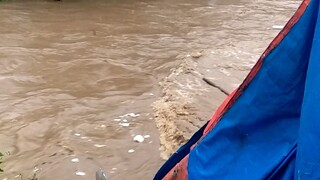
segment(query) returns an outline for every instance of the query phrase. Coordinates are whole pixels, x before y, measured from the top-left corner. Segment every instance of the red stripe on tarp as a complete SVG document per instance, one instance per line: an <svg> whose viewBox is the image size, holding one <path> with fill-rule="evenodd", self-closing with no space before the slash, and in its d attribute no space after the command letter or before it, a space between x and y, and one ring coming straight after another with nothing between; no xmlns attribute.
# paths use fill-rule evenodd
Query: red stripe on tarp
<svg viewBox="0 0 320 180"><path fill-rule="evenodd" d="M189 155L187 155L178 163L177 163L175 167L171 169L163 179L164 180L187 180L188 178L188 172L187 168Z"/></svg>

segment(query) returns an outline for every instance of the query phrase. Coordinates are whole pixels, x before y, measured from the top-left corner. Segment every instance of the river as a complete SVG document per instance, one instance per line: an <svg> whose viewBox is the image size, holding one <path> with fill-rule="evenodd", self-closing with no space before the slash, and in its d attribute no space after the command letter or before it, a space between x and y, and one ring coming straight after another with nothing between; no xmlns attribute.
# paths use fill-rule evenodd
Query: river
<svg viewBox="0 0 320 180"><path fill-rule="evenodd" d="M156 171L167 157L213 114L214 110L226 96L205 83L199 77L208 77L229 91L238 85L279 30L271 28L275 25L284 25L301 2L297 0L175 0L64 0L60 2L40 0L9 0L0 3L0 152L6 152L5 162L1 166L4 170L0 177L4 179L17 179L21 173L24 178L31 177L35 170L39 179L57 179L61 180L82 179L94 179L96 171L101 168L105 171L109 179L151 179ZM135 135L142 135L145 139L140 143L133 141ZM201 54L201 58L192 58L192 53Z"/></svg>

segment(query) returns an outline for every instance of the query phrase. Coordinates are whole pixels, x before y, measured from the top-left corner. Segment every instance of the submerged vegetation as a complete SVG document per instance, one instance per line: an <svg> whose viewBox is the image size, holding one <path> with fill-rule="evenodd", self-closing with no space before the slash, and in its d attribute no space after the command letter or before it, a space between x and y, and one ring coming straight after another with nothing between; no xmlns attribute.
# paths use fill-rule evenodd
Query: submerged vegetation
<svg viewBox="0 0 320 180"><path fill-rule="evenodd" d="M0 173L4 173L4 170L2 166L3 162L3 158L4 158L6 154L10 155L10 152L8 152L5 154L1 152L0 153ZM32 176L32 177L25 179L28 180L39 180L37 176L37 171L35 171ZM21 180L26 180L24 179L22 174L19 174L19 176ZM1 1L3 0L0 0Z"/></svg>
<svg viewBox="0 0 320 180"><path fill-rule="evenodd" d="M3 173L4 171L1 166L3 162L2 160L3 160L4 155L1 151L0 153L0 173Z"/></svg>

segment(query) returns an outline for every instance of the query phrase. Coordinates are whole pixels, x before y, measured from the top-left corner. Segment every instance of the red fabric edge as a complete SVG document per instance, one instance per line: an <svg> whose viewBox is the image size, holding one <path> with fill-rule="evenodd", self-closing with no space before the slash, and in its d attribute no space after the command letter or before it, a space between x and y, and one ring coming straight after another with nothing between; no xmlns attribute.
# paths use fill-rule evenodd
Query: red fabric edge
<svg viewBox="0 0 320 180"><path fill-rule="evenodd" d="M163 179L164 180L184 180L188 179L188 172L187 168L189 155L186 155L181 161L175 165L175 167L171 169Z"/></svg>

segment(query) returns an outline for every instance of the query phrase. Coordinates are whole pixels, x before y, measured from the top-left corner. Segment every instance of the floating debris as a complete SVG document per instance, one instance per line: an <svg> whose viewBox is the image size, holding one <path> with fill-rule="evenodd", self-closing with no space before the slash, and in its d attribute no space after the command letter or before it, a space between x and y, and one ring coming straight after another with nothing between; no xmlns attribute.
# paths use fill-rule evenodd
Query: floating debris
<svg viewBox="0 0 320 180"><path fill-rule="evenodd" d="M72 162L76 163L80 161L79 160L78 158L75 158L71 159L71 163Z"/></svg>
<svg viewBox="0 0 320 180"><path fill-rule="evenodd" d="M13 178L21 178L22 176L20 173L19 175L17 175Z"/></svg>
<svg viewBox="0 0 320 180"><path fill-rule="evenodd" d="M128 153L132 153L136 151L134 149L130 149L129 151L128 149Z"/></svg>
<svg viewBox="0 0 320 180"><path fill-rule="evenodd" d="M104 147L106 147L106 145L100 144L94 144L94 146L99 148Z"/></svg>
<svg viewBox="0 0 320 180"><path fill-rule="evenodd" d="M202 54L201 52L195 52L190 55L194 58L199 58L203 55Z"/></svg>
<svg viewBox="0 0 320 180"><path fill-rule="evenodd" d="M144 141L144 137L141 135L137 135L132 139L136 142L139 142L140 143Z"/></svg>
<svg viewBox="0 0 320 180"><path fill-rule="evenodd" d="M118 124L124 127L129 127L130 125L130 123L120 123Z"/></svg>
<svg viewBox="0 0 320 180"><path fill-rule="evenodd" d="M77 133L73 134L76 136L81 136L81 134Z"/></svg>
<svg viewBox="0 0 320 180"><path fill-rule="evenodd" d="M144 138L150 138L150 135L144 135Z"/></svg>
<svg viewBox="0 0 320 180"><path fill-rule="evenodd" d="M131 113L127 114L132 117L139 117L141 115L139 114Z"/></svg>
<svg viewBox="0 0 320 180"><path fill-rule="evenodd" d="M282 30L284 27L283 25L274 25L273 24L272 29Z"/></svg>
<svg viewBox="0 0 320 180"><path fill-rule="evenodd" d="M217 85L213 82L210 80L206 78L202 78L203 82L204 81L211 86L213 86L213 87L218 89L223 93L228 96L230 93L226 91L226 90L221 87Z"/></svg>
<svg viewBox="0 0 320 180"><path fill-rule="evenodd" d="M114 121L119 122L122 120L120 119L114 119ZM120 116L119 115L119 117L120 117Z"/></svg>
<svg viewBox="0 0 320 180"><path fill-rule="evenodd" d="M78 171L77 170L75 174L78 176L85 176L87 174L84 172Z"/></svg>

